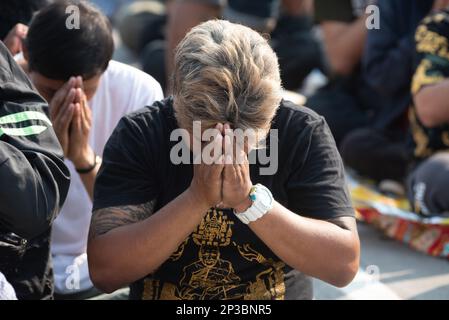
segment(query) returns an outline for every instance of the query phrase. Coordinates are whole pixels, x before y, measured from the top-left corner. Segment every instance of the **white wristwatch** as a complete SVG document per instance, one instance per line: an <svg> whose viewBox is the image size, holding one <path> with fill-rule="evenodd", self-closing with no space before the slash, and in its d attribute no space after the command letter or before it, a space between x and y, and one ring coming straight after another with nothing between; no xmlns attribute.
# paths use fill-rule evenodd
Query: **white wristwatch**
<svg viewBox="0 0 449 320"><path fill-rule="evenodd" d="M274 199L269 189L259 183L252 188L249 196L253 203L251 207L244 212L240 213L235 212L235 214L244 224L248 224L257 220L261 218L273 208Z"/></svg>

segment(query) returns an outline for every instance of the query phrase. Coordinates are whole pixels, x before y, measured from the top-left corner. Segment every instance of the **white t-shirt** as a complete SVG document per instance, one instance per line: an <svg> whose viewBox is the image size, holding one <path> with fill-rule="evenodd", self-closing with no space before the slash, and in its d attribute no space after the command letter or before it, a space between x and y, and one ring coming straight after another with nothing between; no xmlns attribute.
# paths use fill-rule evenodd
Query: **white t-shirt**
<svg viewBox="0 0 449 320"><path fill-rule="evenodd" d="M7 281L3 274L0 271L0 300L17 300L16 294L14 289L11 284Z"/></svg>
<svg viewBox="0 0 449 320"><path fill-rule="evenodd" d="M81 180L72 163L66 159L66 164L70 170L72 179L67 199L59 215L53 225L51 249L52 250L56 293L63 294L71 294L86 290L93 287L89 277L86 254L88 233L91 219L92 203L88 194ZM152 104L156 101L164 99L161 87L157 81L149 75L137 69L115 61L111 61L106 71L102 76L97 91L89 103L92 110L92 126L89 139L90 145L96 154L101 155L108 139L121 118L126 114Z"/></svg>

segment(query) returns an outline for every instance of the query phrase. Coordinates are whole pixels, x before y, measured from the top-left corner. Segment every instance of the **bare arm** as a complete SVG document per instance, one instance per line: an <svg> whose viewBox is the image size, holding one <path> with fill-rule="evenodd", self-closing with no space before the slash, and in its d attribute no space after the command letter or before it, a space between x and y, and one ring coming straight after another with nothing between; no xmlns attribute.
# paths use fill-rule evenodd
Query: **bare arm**
<svg viewBox="0 0 449 320"><path fill-rule="evenodd" d="M324 40L324 45L329 62L333 72L340 75L347 75L351 73L361 60L367 32L365 26L365 16L363 16L351 23L332 21L325 21L321 24Z"/></svg>
<svg viewBox="0 0 449 320"><path fill-rule="evenodd" d="M272 209L260 219L247 225L284 263L306 274L323 280L335 286L342 287L350 283L357 273L359 265L360 246L355 221L352 217L340 218L329 221L316 220L303 217L289 210L275 201ZM252 203L247 196L252 185L249 172L249 164L247 160L240 164L225 164L223 186L223 202L239 212L244 212ZM226 150L230 150L229 140L226 135L225 140ZM227 159L232 157L227 155Z"/></svg>
<svg viewBox="0 0 449 320"><path fill-rule="evenodd" d="M170 256L195 228L208 210L208 206L196 200L188 190L153 215L155 200L141 205L101 209L93 213L89 237L88 250L88 259L91 278L96 287L106 292L112 292L155 271L161 264L167 260Z"/></svg>
<svg viewBox="0 0 449 320"><path fill-rule="evenodd" d="M282 10L290 15L295 16L312 14L313 10L313 1L311 0L282 0Z"/></svg>
<svg viewBox="0 0 449 320"><path fill-rule="evenodd" d="M437 84L427 86L421 89L414 97L417 114L420 120L425 126L430 128L449 123L449 78Z"/></svg>
<svg viewBox="0 0 449 320"><path fill-rule="evenodd" d="M191 185L187 190L154 214L155 201L151 201L145 204L102 209L93 212L88 244L88 259L91 278L96 287L107 292L111 292L143 277L153 272L160 267L199 224L209 208L221 202L221 192L223 164L221 160L211 165L201 164L194 166L194 175ZM222 136L218 134L213 142L222 146Z"/></svg>
<svg viewBox="0 0 449 320"><path fill-rule="evenodd" d="M343 287L350 283L358 271L360 250L360 246L356 227L355 218L346 217L328 221L316 220L302 217L292 212L276 202L273 209L261 219L248 225L256 234L279 258L292 267L306 274L320 279L338 287ZM333 261L327 264L326 261Z"/></svg>

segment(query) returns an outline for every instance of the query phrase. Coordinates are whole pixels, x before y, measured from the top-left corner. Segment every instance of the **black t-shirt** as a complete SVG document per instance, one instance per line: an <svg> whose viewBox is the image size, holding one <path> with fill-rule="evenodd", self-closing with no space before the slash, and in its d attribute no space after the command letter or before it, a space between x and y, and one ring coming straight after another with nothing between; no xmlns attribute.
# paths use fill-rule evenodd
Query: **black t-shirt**
<svg viewBox="0 0 449 320"><path fill-rule="evenodd" d="M131 298L136 299L304 299L312 298L312 286L309 278L285 264L245 225L236 218L231 210L210 209L201 223L170 258L153 274L131 285ZM193 166L188 164L174 165L170 160L170 150L177 142L170 142L170 133L178 128L173 109L173 100L168 98L122 119L105 148L103 164L96 182L94 201L94 210L109 207L141 204L156 199L156 210L163 207L188 188L193 176ZM319 219L327 219L354 215L345 182L342 162L329 129L324 120L312 111L304 107L298 107L290 102L283 101L273 122L272 129L278 129L278 152L279 166L275 175L263 176L258 170L263 166L259 163L250 166L252 182L262 184L269 188L277 201L292 211L303 216ZM267 147L271 152L273 148L268 138Z"/></svg>

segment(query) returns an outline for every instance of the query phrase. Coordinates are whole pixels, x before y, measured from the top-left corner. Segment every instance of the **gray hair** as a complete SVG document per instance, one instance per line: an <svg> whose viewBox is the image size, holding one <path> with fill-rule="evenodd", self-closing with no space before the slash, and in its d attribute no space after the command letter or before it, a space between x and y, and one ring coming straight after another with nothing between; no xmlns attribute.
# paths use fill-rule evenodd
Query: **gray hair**
<svg viewBox="0 0 449 320"><path fill-rule="evenodd" d="M181 128L191 130L194 121L202 121L202 127L212 127L219 123L229 123L235 129L245 129L263 130L267 133L281 100L281 84L279 66L277 57L266 40L261 35L247 27L221 20L212 20L194 27L186 36L177 47L175 55L175 68L173 79L174 106L178 123Z"/></svg>

